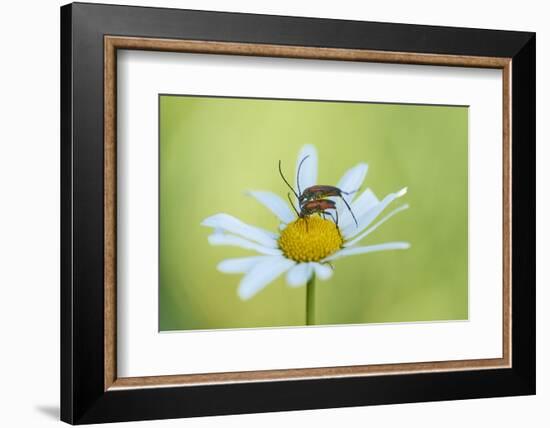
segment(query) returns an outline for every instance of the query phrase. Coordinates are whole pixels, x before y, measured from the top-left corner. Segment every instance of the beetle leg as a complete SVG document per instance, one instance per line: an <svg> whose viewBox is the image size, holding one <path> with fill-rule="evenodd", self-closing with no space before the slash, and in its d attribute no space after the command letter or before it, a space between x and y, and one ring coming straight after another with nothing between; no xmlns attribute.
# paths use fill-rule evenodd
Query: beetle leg
<svg viewBox="0 0 550 428"><path fill-rule="evenodd" d="M336 213L336 217L331 213L327 211L322 212L325 214L328 214L332 219L335 224L338 225L338 216L337 211L335 211Z"/></svg>
<svg viewBox="0 0 550 428"><path fill-rule="evenodd" d="M350 195L355 193L359 191L361 189L359 188L357 189L356 189L352 191L348 192L342 191L339 192L345 195Z"/></svg>
<svg viewBox="0 0 550 428"><path fill-rule="evenodd" d="M357 227L358 227L358 223L356 218L350 206L346 200L346 199L341 196L340 196L342 200L345 204L353 218L355 222Z"/></svg>
<svg viewBox="0 0 550 428"><path fill-rule="evenodd" d="M320 263L324 265L325 264L329 266L333 271L334 269L334 268L332 264L328 261L324 261L326 262L322 262Z"/></svg>

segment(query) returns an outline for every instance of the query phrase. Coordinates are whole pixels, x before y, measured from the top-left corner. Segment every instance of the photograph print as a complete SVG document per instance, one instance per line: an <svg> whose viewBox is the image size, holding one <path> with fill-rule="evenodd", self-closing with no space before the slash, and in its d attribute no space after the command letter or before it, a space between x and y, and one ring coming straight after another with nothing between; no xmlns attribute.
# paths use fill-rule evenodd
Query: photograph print
<svg viewBox="0 0 550 428"><path fill-rule="evenodd" d="M202 96L177 94L159 94L159 245L159 332L198 330L319 326L326 325L436 322L468 320L468 106L459 106Z"/></svg>

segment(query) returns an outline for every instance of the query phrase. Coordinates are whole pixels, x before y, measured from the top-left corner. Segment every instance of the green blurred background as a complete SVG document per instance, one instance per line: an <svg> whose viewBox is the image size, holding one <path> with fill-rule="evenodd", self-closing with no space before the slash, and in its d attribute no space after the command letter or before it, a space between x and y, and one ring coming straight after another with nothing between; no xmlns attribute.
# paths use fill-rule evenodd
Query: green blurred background
<svg viewBox="0 0 550 428"><path fill-rule="evenodd" d="M316 320L318 324L371 323L468 319L468 313L468 180L468 107L222 98L160 95L160 282L159 327L161 331L174 330L279 326L299 326L305 323L305 287L289 288L283 276L248 301L241 301L236 294L241 275L222 274L216 270L217 263L226 258L253 255L252 252L232 247L212 247L206 240L212 229L200 226L201 221L212 214L226 212L252 225L277 230L278 222L268 210L243 192L247 190L271 190L286 198L287 189L277 173L278 159L282 160L288 175L293 176L297 153L305 143L315 144L319 153L319 184L335 184L346 170L363 160L370 165L364 187L370 187L380 199L389 193L408 185L409 193L386 210L408 202L411 208L395 216L363 241L363 245L393 241L408 241L413 245L410 250L373 253L336 260L334 277L325 282L317 281Z"/></svg>

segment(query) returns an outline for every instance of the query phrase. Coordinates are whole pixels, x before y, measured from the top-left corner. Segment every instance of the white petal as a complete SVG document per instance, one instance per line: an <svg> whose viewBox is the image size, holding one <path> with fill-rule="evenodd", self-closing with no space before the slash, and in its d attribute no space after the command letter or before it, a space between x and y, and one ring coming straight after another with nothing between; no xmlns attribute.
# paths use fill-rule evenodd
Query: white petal
<svg viewBox="0 0 550 428"><path fill-rule="evenodd" d="M393 201L398 198L402 196L407 192L407 187L398 192L389 194L379 203L368 210L362 215L359 217L357 217L358 221L358 227L354 224L350 224L343 228L342 229L342 233L345 240L349 240L361 232L370 225L371 222Z"/></svg>
<svg viewBox="0 0 550 428"><path fill-rule="evenodd" d="M333 274L333 270L331 266L327 264L314 263L313 265L315 272L316 277L322 280L326 280L330 278Z"/></svg>
<svg viewBox="0 0 550 428"><path fill-rule="evenodd" d="M358 219L366 213L372 207L380 202L371 189L367 188L351 203L351 207L354 215ZM353 227L357 227L348 209L341 202L340 207L340 217L339 226L342 230L346 228L353 223Z"/></svg>
<svg viewBox="0 0 550 428"><path fill-rule="evenodd" d="M208 237L208 242L212 245L218 246L223 245L232 246L236 246L244 249L257 251L262 254L271 255L281 255L282 251L276 248L266 247L262 245L249 241L241 237L235 235L219 233L215 233Z"/></svg>
<svg viewBox="0 0 550 428"><path fill-rule="evenodd" d="M368 169L368 165L365 163L360 163L344 173L337 185L343 192L352 193L348 195L343 195L345 199L349 202L357 195L357 192L360 188L366 176Z"/></svg>
<svg viewBox="0 0 550 428"><path fill-rule="evenodd" d="M248 194L253 197L259 202L269 209L273 213L284 223L287 224L293 221L296 217L294 213L288 205L289 204L279 196L271 192L265 191L249 191Z"/></svg>
<svg viewBox="0 0 550 428"><path fill-rule="evenodd" d="M379 200L370 188L366 188L352 203L352 208L355 214L356 210L360 215L380 202Z"/></svg>
<svg viewBox="0 0 550 428"><path fill-rule="evenodd" d="M389 250L406 249L410 248L410 244L406 242L389 242L391 243L378 244L369 246L348 248L343 249L322 260L324 261L329 261L338 259L347 256L362 254L373 252Z"/></svg>
<svg viewBox="0 0 550 428"><path fill-rule="evenodd" d="M241 299L246 300L251 298L268 284L290 268L295 264L295 262L280 256L278 257L269 257L258 263L243 277L239 285L238 294Z"/></svg>
<svg viewBox="0 0 550 428"><path fill-rule="evenodd" d="M350 241L346 242L343 247L348 247L352 246L356 244L379 227L382 224L398 213L409 208L409 204L405 204L395 209L385 216L375 224Z"/></svg>
<svg viewBox="0 0 550 428"><path fill-rule="evenodd" d="M298 193L311 186L317 184L318 168L318 157L316 148L312 145L306 145L302 147L297 159L295 173L297 178L299 164L304 160L300 169L299 186L297 181L295 188Z"/></svg>
<svg viewBox="0 0 550 428"><path fill-rule="evenodd" d="M270 256L255 256L253 257L237 258L227 259L220 262L217 266L218 270L223 273L240 273L238 274L246 273L254 267L258 262L262 261L266 257Z"/></svg>
<svg viewBox="0 0 550 428"><path fill-rule="evenodd" d="M288 284L293 287L297 287L302 286L308 281L312 274L313 270L310 263L298 263L287 272L286 280Z"/></svg>
<svg viewBox="0 0 550 428"><path fill-rule="evenodd" d="M220 213L204 219L201 225L212 227L218 230L220 229L243 237L256 242L266 247L277 248L277 242L278 234L253 226L251 226L232 216L224 213Z"/></svg>

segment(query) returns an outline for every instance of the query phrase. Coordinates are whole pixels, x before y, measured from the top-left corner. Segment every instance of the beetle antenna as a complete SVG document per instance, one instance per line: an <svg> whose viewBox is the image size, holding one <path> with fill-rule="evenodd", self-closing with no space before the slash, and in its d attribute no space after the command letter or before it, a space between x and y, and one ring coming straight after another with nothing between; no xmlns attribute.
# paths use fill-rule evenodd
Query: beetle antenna
<svg viewBox="0 0 550 428"><path fill-rule="evenodd" d="M311 155L307 155L300 161L297 172L297 182L298 194L302 195L301 194L300 183L300 173L303 162Z"/></svg>
<svg viewBox="0 0 550 428"><path fill-rule="evenodd" d="M300 215L293 203L292 200L290 192L288 192L287 195L289 202L295 212L298 217L300 217Z"/></svg>
<svg viewBox="0 0 550 428"><path fill-rule="evenodd" d="M295 190L294 189L287 180L284 175L282 171L281 162L281 160L279 160L279 172L282 178L285 183L292 191L298 200L299 197ZM292 206L294 207L293 203Z"/></svg>
<svg viewBox="0 0 550 428"><path fill-rule="evenodd" d="M358 227L358 223L356 218L348 202L343 197L341 198L350 212L355 222L357 227Z"/></svg>

